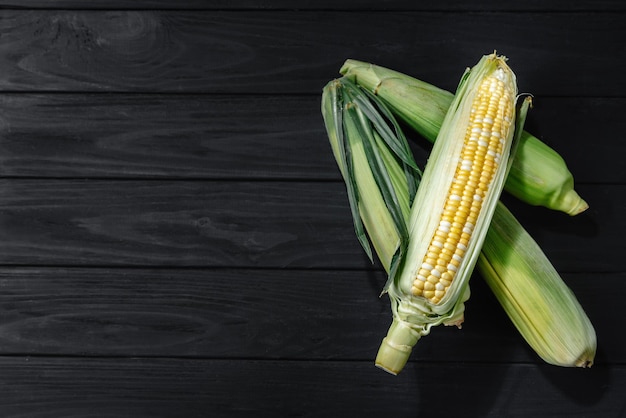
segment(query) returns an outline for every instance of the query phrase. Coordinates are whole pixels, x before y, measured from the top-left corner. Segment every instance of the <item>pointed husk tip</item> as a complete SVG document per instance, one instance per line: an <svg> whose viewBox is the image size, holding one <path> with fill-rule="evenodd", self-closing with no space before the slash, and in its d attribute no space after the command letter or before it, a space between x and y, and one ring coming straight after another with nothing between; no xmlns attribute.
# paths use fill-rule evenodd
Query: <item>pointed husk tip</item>
<svg viewBox="0 0 626 418"><path fill-rule="evenodd" d="M570 189L563 197L563 207L565 208L567 215L574 216L586 211L589 207L588 203L573 189Z"/></svg>

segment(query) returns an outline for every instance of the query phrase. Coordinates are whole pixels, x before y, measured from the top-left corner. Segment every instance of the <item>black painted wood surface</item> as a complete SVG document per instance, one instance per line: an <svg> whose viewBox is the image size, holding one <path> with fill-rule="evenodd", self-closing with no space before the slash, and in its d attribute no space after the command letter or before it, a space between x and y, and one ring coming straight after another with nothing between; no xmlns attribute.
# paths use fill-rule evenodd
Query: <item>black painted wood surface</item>
<svg viewBox="0 0 626 418"><path fill-rule="evenodd" d="M626 14L623 1L571 1L565 9L558 2L404 2L166 1L0 0L0 417L147 417L332 416L626 417L626 338L623 332L626 277L623 260L626 206L625 123ZM564 155L590 210L573 218L502 197L542 246L589 314L599 337L596 364L590 370L564 369L544 364L521 339L479 275L474 276L463 330L438 327L419 343L406 370L395 378L373 367L373 358L390 322L389 300L377 297L386 278L378 263L370 264L355 239L344 188L330 151L319 111L320 90L347 58L373 61L453 90L464 68L495 49L509 57L522 91L534 93L535 103L526 127ZM426 161L424 142L413 136L417 160Z"/></svg>

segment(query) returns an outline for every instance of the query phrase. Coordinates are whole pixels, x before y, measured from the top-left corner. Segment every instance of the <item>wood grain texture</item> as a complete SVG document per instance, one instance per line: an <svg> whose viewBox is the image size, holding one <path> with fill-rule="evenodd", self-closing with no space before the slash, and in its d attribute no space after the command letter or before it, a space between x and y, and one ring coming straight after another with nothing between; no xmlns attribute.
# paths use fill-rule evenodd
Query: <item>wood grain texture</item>
<svg viewBox="0 0 626 418"><path fill-rule="evenodd" d="M320 112L320 97L265 96L111 95L51 95L9 94L0 96L0 175L15 177L54 177L231 179L327 179L338 180L340 176L331 153Z"/></svg>
<svg viewBox="0 0 626 418"><path fill-rule="evenodd" d="M342 10L359 11L363 10L398 11L422 11L426 10L449 11L559 11L563 5L557 1L528 0L524 2L503 2L495 0L482 0L469 3L450 0L431 1L347 0L340 2L329 0L300 0L296 2L287 0L239 0L235 1L221 0L181 0L174 2L167 0L143 0L139 3L127 0L0 0L0 7L34 9L38 8L51 9L94 9L101 10L105 9L122 10L126 9L143 10L157 9L162 10L254 10ZM579 11L594 10L613 10L618 11L626 9L624 3L618 0L603 0L599 1L581 0L572 0L567 3L567 9Z"/></svg>
<svg viewBox="0 0 626 418"><path fill-rule="evenodd" d="M320 112L320 95L294 96L250 96L156 95L2 94L0 101L0 175L10 177L214 179L240 179L341 180L330 150ZM626 153L626 143L614 140L615 132L626 131L626 121L620 114L626 106L625 98L564 98L536 97L526 127L563 155L577 183L626 183L626 168L616 158ZM428 145L406 130L412 142L416 159L425 162L429 151Z"/></svg>
<svg viewBox="0 0 626 418"><path fill-rule="evenodd" d="M343 183L289 182L235 182L28 180L6 180L0 183L0 263L6 265L60 265L153 266L348 268L365 268L370 264L355 238ZM619 216L626 207L624 185L604 185L578 188L593 207L587 213L574 217L523 204L513 199L506 199L511 209L539 242L559 269L570 272L624 271L613 261L620 257L621 247L603 244L617 241L625 227L623 217Z"/></svg>
<svg viewBox="0 0 626 418"><path fill-rule="evenodd" d="M621 418L625 407L622 389L626 383L626 369L622 366L600 367L588 370L563 369L521 364L422 364L411 366L397 378L386 374L367 362L326 361L317 362L147 359L26 358L0 358L2 393L0 397L0 411L3 417L137 417L207 417L292 416L303 417L342 416L381 417L393 410L397 417L432 416L507 417L550 416ZM481 376L481 385L475 384L477 376ZM454 394L454 402L450 402L450 393Z"/></svg>
<svg viewBox="0 0 626 418"><path fill-rule="evenodd" d="M475 64L478 56L495 50L512 58L511 63L518 76L521 90L543 95L624 96L626 89L620 67L612 64L626 59L621 40L626 38L626 25L616 24L615 13L564 13L457 13L423 12L386 13L370 12L276 12L124 11L114 12L1 10L0 15L0 91L96 91L250 93L318 93L324 84L335 75L345 59L354 58L373 62L409 73L447 89L454 89L465 67ZM490 28L480 32L477 27Z"/></svg>
<svg viewBox="0 0 626 418"><path fill-rule="evenodd" d="M345 266L345 259L354 261L365 257L355 240L342 188L324 183L269 182L178 182L29 181L0 182L1 248L0 264L60 265L77 264L180 266L314 267Z"/></svg>
<svg viewBox="0 0 626 418"><path fill-rule="evenodd" d="M391 320L388 296L378 297L386 278L381 271L209 269L20 268L0 268L0 354L84 356L125 356L195 358L262 358L266 359L372 361ZM471 280L472 296L467 304L466 321L462 329L443 327L436 328L416 346L411 361L417 364L447 362L543 363L518 334L479 275ZM622 322L607 305L617 306L621 303L618 292L604 292L608 288L618 288L626 278L626 273L604 274L571 273L562 275L565 281L576 295L595 326L600 343L595 365L626 364L626 337L617 331Z"/></svg>

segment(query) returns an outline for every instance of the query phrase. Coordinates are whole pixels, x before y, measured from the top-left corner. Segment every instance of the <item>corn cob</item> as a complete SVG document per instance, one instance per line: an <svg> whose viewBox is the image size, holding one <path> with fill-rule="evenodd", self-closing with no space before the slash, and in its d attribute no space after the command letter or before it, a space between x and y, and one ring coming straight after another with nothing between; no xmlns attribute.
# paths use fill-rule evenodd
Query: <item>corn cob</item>
<svg viewBox="0 0 626 418"><path fill-rule="evenodd" d="M408 207L413 198L420 175L410 154L402 145L405 140L393 118L377 98L355 88L347 79L343 78L329 83L323 90L322 111L332 149L350 194L350 188L367 192L360 195L356 192L350 200L357 208L356 216L362 216L368 234L385 269L392 273L392 264L404 256L401 247L406 244L408 237L400 237L400 233L406 234L406 225L396 226L388 212L395 208L386 206L379 190L391 182L405 225L408 221ZM478 269L489 284L522 335L545 361L562 366L591 365L595 351L595 333L585 313L538 246L501 203L496 207L492 225L486 237L486 243L493 241L496 245L485 245L478 264ZM371 169L366 155L351 150L360 140L364 132L385 137L385 142L379 140L374 150L384 156L387 181L378 185L373 175L365 175ZM401 334L406 340L396 340L397 345L384 355L388 370L396 373L401 370L418 338L411 332ZM529 266L535 262L551 267L533 271L513 266ZM524 289L544 286L548 286L545 292L530 294ZM378 111L382 112L394 131L386 130ZM461 304L451 322L461 321L463 313ZM400 137L393 153L389 144L394 141L394 133ZM498 237L504 232L519 239ZM354 171L360 171L360 180L355 182ZM390 330L394 335L398 326L395 321ZM367 109L368 114L365 118L360 108ZM468 290L461 299L465 300L470 295ZM506 255L497 263L499 253ZM351 97L344 97L347 90L351 91ZM579 319L575 321L566 320L571 316ZM538 312L532 309L537 306L543 307ZM550 326L550 318L558 319ZM352 176L348 171L348 166L352 167ZM369 103L377 103L377 109ZM355 218L355 225L361 221ZM379 173L378 178L386 176Z"/></svg>
<svg viewBox="0 0 626 418"><path fill-rule="evenodd" d="M436 138L447 110L454 97L452 93L406 75L386 68L354 60L347 60L339 72L343 74L380 97L398 117L431 142ZM512 163L505 187L508 192L529 204L542 206L574 215L582 212L589 207L574 189L573 176L562 157L554 150L527 132L523 132L518 145L518 150Z"/></svg>
<svg viewBox="0 0 626 418"><path fill-rule="evenodd" d="M398 372L397 355L399 345L406 350L407 358L412 342L429 333L432 326L442 324L460 324L465 301L469 296L469 281L506 177L506 167L513 141L517 88L514 75L502 58L494 55L485 56L462 80L456 96L447 113L428 161L421 184L416 196L409 223L409 245L401 272L392 282L388 290L392 305L393 323L379 350L376 365L394 374Z"/></svg>

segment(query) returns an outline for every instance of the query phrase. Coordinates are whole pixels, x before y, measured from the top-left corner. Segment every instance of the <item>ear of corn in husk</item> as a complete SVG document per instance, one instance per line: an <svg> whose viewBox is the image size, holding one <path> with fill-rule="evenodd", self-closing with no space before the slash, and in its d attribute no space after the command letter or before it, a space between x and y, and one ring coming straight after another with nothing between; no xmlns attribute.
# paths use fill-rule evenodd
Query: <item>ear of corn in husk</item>
<svg viewBox="0 0 626 418"><path fill-rule="evenodd" d="M590 367L593 363L597 345L595 331L591 322L571 290L565 285L545 254L533 239L503 204L499 203L481 251L477 265L479 270L507 314L526 341L543 360L550 364L567 367Z"/></svg>
<svg viewBox="0 0 626 418"><path fill-rule="evenodd" d="M370 259L373 259L370 240L383 266L389 273L394 271L407 244L408 234L405 220L408 216L421 174L413 158L407 142L392 116L384 106L370 97L347 79L333 80L324 88L322 98L322 111L333 153L345 183L357 237Z"/></svg>
<svg viewBox="0 0 626 418"><path fill-rule="evenodd" d="M393 323L382 342L376 360L377 366L395 374L403 364L396 362L402 352L408 358L412 346L434 326L444 323L461 325L465 301L469 296L469 281L504 183L515 129L515 106L517 91L515 76L502 57L492 54L482 58L479 63L465 74L447 113L428 161L412 209L409 224L409 246L399 275L393 278L388 290L392 305Z"/></svg>
<svg viewBox="0 0 626 418"><path fill-rule="evenodd" d="M398 118L402 120L431 142L435 140L448 108L454 97L452 93L396 71L364 62L349 59L345 63L339 72L380 97ZM529 204L542 206L574 215L585 211L589 205L575 192L573 176L562 157L554 150L528 132L524 132L522 136L505 185L505 190Z"/></svg>
<svg viewBox="0 0 626 418"><path fill-rule="evenodd" d="M386 143L394 142L392 129L404 140L392 116L386 114L386 122L391 126L383 130L380 115L376 115L377 109L370 108L368 117L352 119L358 123L349 123L344 116L348 109L358 109L369 101L377 103L378 111L384 113L385 107L378 99L353 86L347 78L331 81L323 90L322 111L332 149L345 181L350 196L350 189L366 191L357 195L353 193L351 202L357 209L356 216L361 218L383 266L388 272L392 271L392 263L398 264L404 256L401 247L406 246L409 237L399 235L407 233L406 226L395 224L375 181L366 157L363 152L358 152L360 138L364 132L383 132L387 142L377 141L374 151L384 155L389 178L397 195L400 209L404 217L404 224L408 223L408 207L413 197L416 184L419 180L420 172L412 168L416 165L402 160L412 160L412 156L405 152L402 158L392 152ZM526 270L514 270L508 267L517 258L523 263L540 255L545 256L534 240L514 240L507 252L507 262L490 265L488 257L480 257L479 270L488 282L499 277L507 277L516 282L517 286L509 286L508 294L498 297L511 319L520 318L529 326L523 327L516 325L525 339L530 342L536 340L543 341L543 352L537 344L530 344L546 361L564 366L571 366L591 363L595 349L595 333L587 320L588 327L583 326L585 321L557 323L555 327L563 332L555 337L569 342L569 352L587 353L587 360L584 355L578 356L579 362L571 362L571 356L564 356L557 343L553 344L551 336L546 337L545 315L559 319L573 310L582 318L586 318L584 312L554 269L546 269L531 274ZM395 321L389 332L395 334L396 349L386 353L387 370L396 373L403 368L418 337L412 332L397 333L393 330L399 326ZM526 282L536 287L537 283L552 282L551 291L533 296L540 299L547 310L536 313L523 311L532 303L523 290ZM508 211L501 205L496 207L493 223L503 223L514 231L520 231L518 235L527 234ZM453 322L462 320L463 311L461 304L455 314L448 319ZM551 295L569 291L570 299ZM351 87L352 98L345 97L347 86ZM469 296L468 289L462 296L462 302ZM360 98L360 106L355 105L354 97ZM348 174L347 165L352 165L352 175ZM487 242L494 238L490 232L486 238ZM374 125L370 118L375 118L378 122ZM360 172L358 182L354 172ZM517 302L505 305L506 300ZM549 303L556 298L560 303ZM399 335L405 336L404 340L398 339ZM355 220L355 226L361 221ZM521 252L519 246L524 246Z"/></svg>

